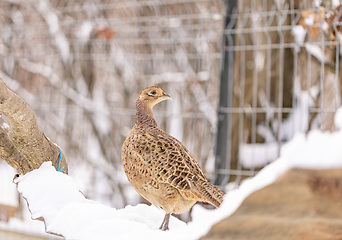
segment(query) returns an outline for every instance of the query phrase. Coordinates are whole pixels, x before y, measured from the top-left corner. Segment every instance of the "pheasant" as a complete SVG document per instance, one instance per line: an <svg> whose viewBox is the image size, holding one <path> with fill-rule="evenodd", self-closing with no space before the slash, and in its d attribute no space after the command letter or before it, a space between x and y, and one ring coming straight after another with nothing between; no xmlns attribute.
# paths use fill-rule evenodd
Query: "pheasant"
<svg viewBox="0 0 342 240"><path fill-rule="evenodd" d="M206 202L211 204L216 207L219 207L225 194L218 188L210 183L205 176L201 168L194 158L182 143L158 127L152 111L153 106L160 102L172 98L162 89L155 86L151 86L142 90L136 102L135 124L125 140L122 147L122 160L126 176L133 187L140 195L154 205L163 209L166 213L160 229L164 231L169 229L169 220L172 213L179 214L187 211L198 201Z"/></svg>

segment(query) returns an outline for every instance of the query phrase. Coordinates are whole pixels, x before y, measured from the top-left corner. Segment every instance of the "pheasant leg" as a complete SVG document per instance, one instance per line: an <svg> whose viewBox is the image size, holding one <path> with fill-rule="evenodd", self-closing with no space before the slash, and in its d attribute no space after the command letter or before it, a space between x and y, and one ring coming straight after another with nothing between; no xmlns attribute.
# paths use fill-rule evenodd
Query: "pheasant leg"
<svg viewBox="0 0 342 240"><path fill-rule="evenodd" d="M168 224L169 225L170 214L166 213L163 221L159 229L161 229L163 231L169 230Z"/></svg>

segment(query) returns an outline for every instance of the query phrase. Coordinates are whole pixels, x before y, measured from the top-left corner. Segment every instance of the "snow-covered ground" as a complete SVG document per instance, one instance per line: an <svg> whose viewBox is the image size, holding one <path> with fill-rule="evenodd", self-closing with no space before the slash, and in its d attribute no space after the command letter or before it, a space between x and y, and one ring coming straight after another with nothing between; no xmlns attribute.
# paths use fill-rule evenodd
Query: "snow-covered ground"
<svg viewBox="0 0 342 240"><path fill-rule="evenodd" d="M251 168L262 167L277 159L279 155L280 145L278 139L282 142L287 142L294 138L295 134L307 132L309 128L310 116L310 109L315 105L313 98L316 98L319 93L317 86L313 86L307 90L302 90L300 86L300 80L297 76L295 79L293 96L295 99L295 103L289 116L281 122L280 127L279 125L276 113L271 110L274 105L267 100L266 96L260 92L258 97L263 108L269 109L266 115L266 120L269 124L263 123L257 126L257 133L265 139L265 143L241 143L239 147L239 163L245 168ZM311 124L311 129L319 128L319 124L314 123L318 120L314 120ZM277 138L274 133L278 132Z"/></svg>
<svg viewBox="0 0 342 240"><path fill-rule="evenodd" d="M194 207L192 214L193 220L187 224L173 217L170 221L170 231L163 232L158 229L164 216L164 212L155 207L141 204L134 206L128 206L123 209L115 209L84 198L77 185L71 177L55 171L50 162L45 163L40 168L20 177L16 181L18 185L18 189L29 203L33 218L44 217L47 231L62 234L68 239L78 240L99 239L103 240L108 239L198 239L209 231L212 225L224 218L230 216L250 194L272 183L282 174L290 168L328 169L333 168L342 168L342 130L331 133L315 130L306 135L299 133L292 140L281 149L281 157L265 167L254 177L243 182L239 188L228 192L220 208L215 210L207 210L198 205ZM336 115L336 126L341 128L342 113L340 110Z"/></svg>

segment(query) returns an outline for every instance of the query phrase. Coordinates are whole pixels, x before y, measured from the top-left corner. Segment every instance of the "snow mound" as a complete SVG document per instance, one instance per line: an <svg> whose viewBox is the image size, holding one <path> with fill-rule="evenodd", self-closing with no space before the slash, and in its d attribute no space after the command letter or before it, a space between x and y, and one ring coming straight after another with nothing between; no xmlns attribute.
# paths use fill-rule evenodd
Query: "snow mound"
<svg viewBox="0 0 342 240"><path fill-rule="evenodd" d="M150 239L151 235L158 239L167 233L161 232L159 228L164 216L165 212L153 206L149 206L142 204L135 206L127 206L126 208L118 210L87 199L83 195L71 177L62 173L56 171L50 162L46 162L38 169L32 171L23 176L18 177L15 181L18 185L18 190L28 202L33 219L43 218L44 220L47 232L63 235L67 239L80 239L85 240L104 239L130 239L134 237L136 239ZM175 230L185 228L186 224L174 217L171 217L170 224L170 228Z"/></svg>
<svg viewBox="0 0 342 240"><path fill-rule="evenodd" d="M340 145L342 141L342 130L332 133L316 131L312 131L306 135L302 133L295 135L294 139L282 148L280 158L265 167L253 178L244 181L238 189L228 192L220 208L216 210L207 210L196 204L192 213L193 221L186 224L174 217L170 218L170 231L163 232L158 229L164 216L164 212L154 207L141 204L134 206L128 206L123 209L113 209L85 198L71 177L56 171L49 162L44 164L38 169L16 179L19 191L28 202L32 217L36 219L42 217L44 218L47 232L51 232L63 235L67 239L78 240L102 239L172 239L185 240L198 239L209 231L212 225L224 218L230 216L250 194L272 183L281 175L291 168L323 169L342 168L342 149Z"/></svg>

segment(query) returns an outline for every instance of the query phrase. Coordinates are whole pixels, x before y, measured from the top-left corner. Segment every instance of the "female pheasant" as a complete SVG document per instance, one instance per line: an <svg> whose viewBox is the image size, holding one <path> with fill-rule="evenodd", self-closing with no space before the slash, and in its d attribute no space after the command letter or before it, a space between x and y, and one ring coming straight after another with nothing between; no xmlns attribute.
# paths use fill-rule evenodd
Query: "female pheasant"
<svg viewBox="0 0 342 240"><path fill-rule="evenodd" d="M153 106L164 100L171 99L169 95L162 89L155 86L151 86L142 90L136 102L136 107L135 124L123 144L122 149L122 159L124 170L129 181L135 190L144 198L154 205L163 209L166 213L160 229L164 230L168 230L169 218L172 213L178 214L187 211L198 201L207 202L219 208L224 196L224 193L208 181L199 165L183 144L175 138L171 136L158 127L152 111Z"/></svg>

